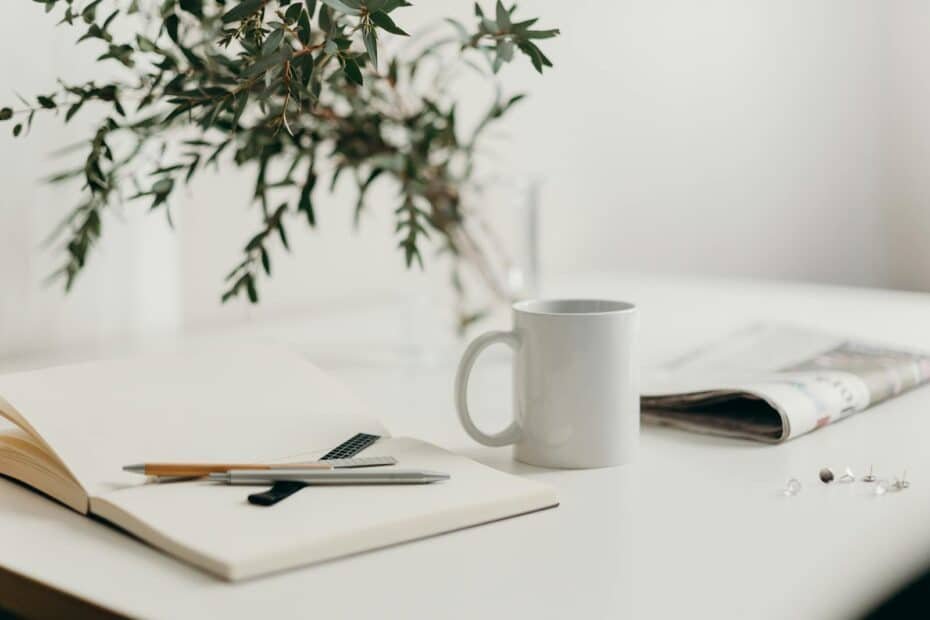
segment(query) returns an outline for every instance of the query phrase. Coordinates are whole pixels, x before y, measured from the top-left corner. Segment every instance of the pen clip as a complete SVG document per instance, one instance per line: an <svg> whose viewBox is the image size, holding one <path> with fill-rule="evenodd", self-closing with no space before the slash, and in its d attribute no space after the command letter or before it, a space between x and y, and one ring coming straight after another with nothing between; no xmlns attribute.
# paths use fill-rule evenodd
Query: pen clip
<svg viewBox="0 0 930 620"><path fill-rule="evenodd" d="M267 506L272 506L307 486L306 483L291 481L279 481L274 483L270 489L264 492L250 494L248 497L248 502L254 505Z"/></svg>

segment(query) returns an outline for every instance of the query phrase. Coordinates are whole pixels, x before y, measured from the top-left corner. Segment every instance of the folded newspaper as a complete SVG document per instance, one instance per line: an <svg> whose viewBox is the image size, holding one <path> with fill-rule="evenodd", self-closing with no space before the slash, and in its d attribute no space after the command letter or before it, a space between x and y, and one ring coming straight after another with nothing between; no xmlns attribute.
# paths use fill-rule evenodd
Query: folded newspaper
<svg viewBox="0 0 930 620"><path fill-rule="evenodd" d="M930 379L930 354L855 341L826 333L783 324L757 324L702 347L661 366L643 389L642 405L644 421L674 426L694 431L772 442L779 442L799 436L852 415L925 383Z"/></svg>

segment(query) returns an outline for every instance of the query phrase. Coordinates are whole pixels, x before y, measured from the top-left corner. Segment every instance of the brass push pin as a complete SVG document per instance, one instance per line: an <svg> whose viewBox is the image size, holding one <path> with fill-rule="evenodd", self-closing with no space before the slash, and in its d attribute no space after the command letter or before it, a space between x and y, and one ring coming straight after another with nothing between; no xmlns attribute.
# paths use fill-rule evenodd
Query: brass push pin
<svg viewBox="0 0 930 620"><path fill-rule="evenodd" d="M868 473L861 478L863 482L871 483L876 481L878 479L874 475L873 471L873 467L874 466L870 465Z"/></svg>

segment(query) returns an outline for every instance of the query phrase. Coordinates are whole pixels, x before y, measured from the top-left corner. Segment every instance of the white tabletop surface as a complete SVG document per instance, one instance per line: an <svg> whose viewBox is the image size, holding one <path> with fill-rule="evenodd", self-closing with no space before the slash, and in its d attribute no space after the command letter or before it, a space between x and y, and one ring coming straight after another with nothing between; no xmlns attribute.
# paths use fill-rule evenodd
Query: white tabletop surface
<svg viewBox="0 0 930 620"><path fill-rule="evenodd" d="M576 618L661 617L845 618L861 612L930 562L930 388L917 390L867 412L782 445L772 446L648 427L642 431L639 463L632 466L588 471L547 471L512 462L508 449L482 448L469 440L456 421L451 398L454 350L392 360L386 351L400 315L360 311L233 330L289 343L338 375L378 407L378 414L395 435L416 435L496 467L555 484L562 502L559 508L238 584L224 583L6 480L0 480L0 565L128 615L166 618L291 616L325 618ZM703 341L757 320L782 320L885 341L930 349L930 295L784 283L594 275L567 281L546 291L551 295L612 297L637 302L642 310L642 357L646 366ZM473 382L473 407L488 427L502 426L509 413L508 363L503 353L481 361ZM864 484L825 486L816 481L816 472L823 466L861 470L872 464L880 474L893 475L906 468L913 485L905 491L875 498ZM805 488L791 499L776 494L789 476L801 479Z"/></svg>

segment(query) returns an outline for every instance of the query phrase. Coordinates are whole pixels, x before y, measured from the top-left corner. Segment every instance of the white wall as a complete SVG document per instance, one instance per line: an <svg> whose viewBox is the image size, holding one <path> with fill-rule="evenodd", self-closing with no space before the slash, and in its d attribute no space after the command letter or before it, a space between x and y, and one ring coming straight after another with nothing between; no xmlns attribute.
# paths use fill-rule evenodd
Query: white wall
<svg viewBox="0 0 930 620"><path fill-rule="evenodd" d="M524 141L525 153L550 152L545 161L527 163L548 166L556 178L548 221L561 240L562 252L548 259L553 266L584 268L602 266L640 270L694 271L872 284L884 284L887 275L881 211L884 115L882 85L885 3L872 1L776 1L716 0L701 2L639 0L613 3L586 2L563 21L566 31L559 74L543 85L525 128L553 122L552 135ZM601 26L589 34L594 13Z"/></svg>
<svg viewBox="0 0 930 620"><path fill-rule="evenodd" d="M43 242L79 198L79 185L51 187L40 182L42 177L82 163L81 156L53 157L57 149L90 138L92 114L77 116L73 127L64 128L60 120L47 113L37 116L31 136L12 139L13 120L0 124L0 351L0 357L69 345L87 346L104 339L132 333L135 337L176 327L180 319L178 241L161 222L145 221L140 208L112 212L103 220L108 233L71 296L64 297L60 280L46 285L45 279L62 264L63 253L56 248L44 249ZM5 17L0 23L0 40L4 41L0 67L4 88L0 90L0 105L22 108L13 91L32 97L52 91L59 74L75 81L92 78L95 70L91 47L74 48L75 30L57 26L39 4L20 2L5 7Z"/></svg>
<svg viewBox="0 0 930 620"><path fill-rule="evenodd" d="M540 79L528 67L504 69L509 86L533 93L515 114L489 157L489 166L546 179L543 200L543 265L547 272L596 269L695 272L930 288L930 265L917 221L928 191L919 168L930 139L926 99L930 99L923 40L930 27L923 3L873 0L624 0L615 2L538 0L519 3L523 12L541 14L543 24L561 26L564 35L547 47L557 68ZM321 229L311 233L293 225L294 256L275 258L276 279L265 288L263 309L218 305L221 281L258 219L248 203L252 172L231 168L196 183L182 200L175 273L171 268L172 240L164 238L160 220L113 233L106 257L98 257L72 300L37 292L42 271L31 263L44 260L35 246L48 224L36 219L45 201L66 199L33 184L48 164L43 154L69 137L51 129L24 142L0 137L1 176L7 189L0 206L0 281L15 294L0 296L0 347L45 346L80 333L92 337L105 328L134 329L153 320L139 316L138 308L151 306L125 297L151 296L148 277L139 279L138 252L144 247L162 280L161 324L170 324L173 315L189 325L272 314L292 308L316 308L388 295L401 296L445 287L445 273L405 273L392 234L391 201L375 205L357 236L351 229L351 190L330 199L318 195ZM84 46L71 50L68 30L53 29L37 4L17 3L8 8L0 36L13 49L27 48L40 59L27 65L6 54L0 61L5 83L32 94L92 51ZM471 2L436 2L408 9L406 23L426 23L448 12L468 16ZM462 97L474 108L483 100L468 87ZM55 40L47 59L35 41ZM28 270L15 265L29 258Z"/></svg>
<svg viewBox="0 0 930 620"><path fill-rule="evenodd" d="M918 0L900 0L889 4L890 28L887 84L889 105L890 151L887 167L889 177L886 216L888 222L891 269L890 285L909 289L930 290L930 47L927 35L930 30L930 3Z"/></svg>

